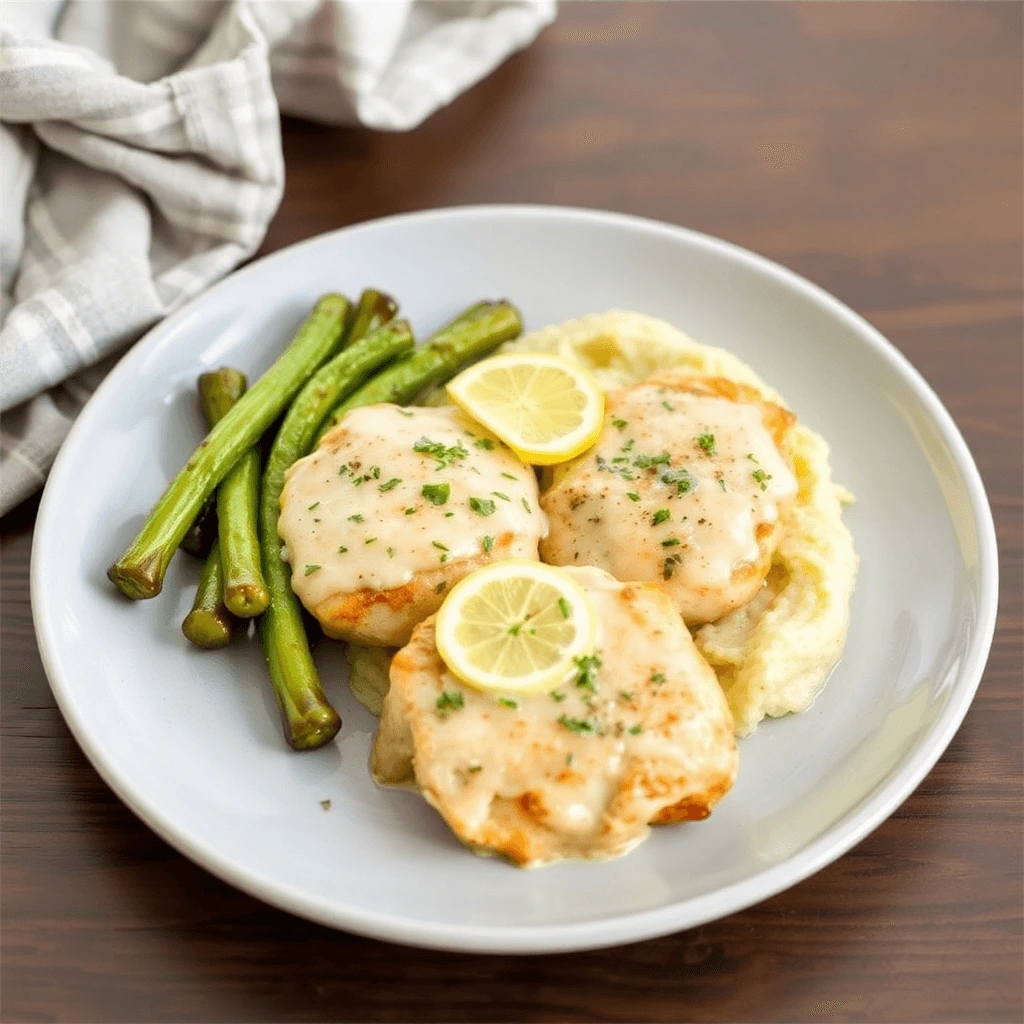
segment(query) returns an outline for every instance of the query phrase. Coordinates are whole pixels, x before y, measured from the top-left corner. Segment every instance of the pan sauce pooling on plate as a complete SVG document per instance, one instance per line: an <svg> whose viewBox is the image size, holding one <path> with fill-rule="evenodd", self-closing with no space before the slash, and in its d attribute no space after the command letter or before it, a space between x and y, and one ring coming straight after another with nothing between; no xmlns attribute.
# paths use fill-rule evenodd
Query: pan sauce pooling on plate
<svg viewBox="0 0 1024 1024"><path fill-rule="evenodd" d="M540 509L535 474L506 447L455 409L411 408L382 404L352 410L324 439L317 450L291 467L282 496L278 529L292 565L292 586L301 601L321 622L327 635L373 645L399 645L407 641L415 625L438 608L448 588L473 569L491 561L513 557L537 558L538 541L546 533L546 517Z"/></svg>
<svg viewBox="0 0 1024 1024"><path fill-rule="evenodd" d="M672 602L655 587L620 583L599 569L565 569L589 592L600 621L598 657L584 659L576 676L552 692L505 695L477 691L453 677L436 651L432 617L417 627L409 644L395 656L371 763L376 778L384 784L417 786L460 838L479 852L494 852L525 868L564 859L601 859L625 853L648 834L649 825L704 818L732 785L738 760L730 713L712 670L698 653Z"/></svg>

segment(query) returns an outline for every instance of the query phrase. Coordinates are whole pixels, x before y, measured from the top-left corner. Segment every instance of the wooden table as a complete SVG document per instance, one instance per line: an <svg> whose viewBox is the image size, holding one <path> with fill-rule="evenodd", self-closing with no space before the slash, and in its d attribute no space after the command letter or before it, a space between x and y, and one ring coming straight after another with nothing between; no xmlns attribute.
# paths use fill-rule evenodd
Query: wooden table
<svg viewBox="0 0 1024 1024"><path fill-rule="evenodd" d="M389 136L289 122L284 128L289 187L263 251L365 218L438 205L487 201L531 201L609 207L685 224L763 252L823 285L870 319L911 358L944 399L975 453L992 501L1003 559L1000 619L990 662L973 708L943 759L902 809L846 857L790 891L728 919L670 937L607 951L533 958L451 955L400 948L331 931L274 910L224 885L168 848L120 804L85 761L54 706L33 639L27 581L34 501L3 520L2 1001L4 1021L665 1020L1021 1020L1021 951L1021 277L1021 6L1017 4L565 4L561 19L537 43L415 133Z"/></svg>

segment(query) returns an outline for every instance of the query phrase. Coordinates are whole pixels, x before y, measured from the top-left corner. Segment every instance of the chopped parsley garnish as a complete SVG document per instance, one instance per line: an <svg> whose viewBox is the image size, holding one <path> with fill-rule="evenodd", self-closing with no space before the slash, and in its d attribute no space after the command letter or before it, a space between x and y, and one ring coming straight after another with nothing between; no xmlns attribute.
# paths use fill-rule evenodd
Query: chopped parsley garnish
<svg viewBox="0 0 1024 1024"><path fill-rule="evenodd" d="M753 479L759 484L762 491L767 490L767 482L773 478L771 474L766 473L763 469L759 468L752 472Z"/></svg>
<svg viewBox="0 0 1024 1024"><path fill-rule="evenodd" d="M364 542L367 546L375 542L379 538L375 537L369 537L371 538L367 538Z"/></svg>
<svg viewBox="0 0 1024 1024"><path fill-rule="evenodd" d="M593 720L575 718L571 718L563 714L558 719L558 723L570 731L580 734L589 734L597 732L597 725Z"/></svg>
<svg viewBox="0 0 1024 1024"><path fill-rule="evenodd" d="M460 691L442 691L434 705L443 718L452 712L461 710L465 707L465 703L463 695Z"/></svg>
<svg viewBox="0 0 1024 1024"><path fill-rule="evenodd" d="M671 537L661 542L661 547L672 547L677 546L682 542L676 537Z"/></svg>
<svg viewBox="0 0 1024 1024"><path fill-rule="evenodd" d="M498 698L498 702L501 706L512 709L518 709L519 705L518 702L509 698L502 697Z"/></svg>
<svg viewBox="0 0 1024 1024"><path fill-rule="evenodd" d="M413 412L403 409L397 409L399 414L406 418L411 418L414 416Z"/></svg>
<svg viewBox="0 0 1024 1024"><path fill-rule="evenodd" d="M723 492L727 490L727 487L724 478L718 478L718 483L721 488Z"/></svg>
<svg viewBox="0 0 1024 1024"><path fill-rule="evenodd" d="M557 604L564 619L569 619L572 613L572 606L568 600L564 597L559 597Z"/></svg>
<svg viewBox="0 0 1024 1024"><path fill-rule="evenodd" d="M659 465L669 465L672 459L669 452L663 452L657 456L643 455L637 456L634 460L634 464L637 468L642 469L654 468Z"/></svg>
<svg viewBox="0 0 1024 1024"><path fill-rule="evenodd" d="M489 438L483 437L474 441L474 446L489 451L493 450L495 446L494 442Z"/></svg>
<svg viewBox="0 0 1024 1024"><path fill-rule="evenodd" d="M436 506L441 506L447 503L450 495L450 485L447 483L439 483L437 484L423 484L421 491L422 495L427 501Z"/></svg>
<svg viewBox="0 0 1024 1024"><path fill-rule="evenodd" d="M568 695L564 692L555 690L550 693L551 698L556 702L561 702L565 700Z"/></svg>
<svg viewBox="0 0 1024 1024"><path fill-rule="evenodd" d="M625 429L628 425L628 420L617 418L612 421L612 425L621 430Z"/></svg>
<svg viewBox="0 0 1024 1024"><path fill-rule="evenodd" d="M574 756L572 753L566 755L565 762L566 766L571 766L573 762Z"/></svg>
<svg viewBox="0 0 1024 1024"><path fill-rule="evenodd" d="M573 658L578 671L576 685L591 692L596 692L597 676L597 670L602 666L602 660L597 653Z"/></svg>
<svg viewBox="0 0 1024 1024"><path fill-rule="evenodd" d="M511 501L510 497L502 492L492 491L491 494L500 499L506 501Z"/></svg>
<svg viewBox="0 0 1024 1024"><path fill-rule="evenodd" d="M484 551L488 553L492 551L494 543L494 536L483 536L481 543Z"/></svg>
<svg viewBox="0 0 1024 1024"><path fill-rule="evenodd" d="M304 571L304 575L308 577L320 569L322 567L318 564L307 564Z"/></svg>
<svg viewBox="0 0 1024 1024"><path fill-rule="evenodd" d="M511 626L507 629L508 634L514 636L518 636L524 623L516 623Z"/></svg>
<svg viewBox="0 0 1024 1024"><path fill-rule="evenodd" d="M636 735L640 734L643 730L642 724L637 724L631 727L630 727L628 731L630 735Z"/></svg>
<svg viewBox="0 0 1024 1024"><path fill-rule="evenodd" d="M753 453L747 453L746 456L747 459L757 464L759 461L754 455Z"/></svg>
<svg viewBox="0 0 1024 1024"><path fill-rule="evenodd" d="M409 515L415 514L416 510L415 506L411 506L404 509L404 514L408 516Z"/></svg>
<svg viewBox="0 0 1024 1024"><path fill-rule="evenodd" d="M635 445L635 439L630 438L621 447L621 451L625 453L631 452Z"/></svg>
<svg viewBox="0 0 1024 1024"><path fill-rule="evenodd" d="M488 516L492 514L496 511L496 505L494 501L487 499L483 499L475 496L469 498L469 505L472 510L482 516Z"/></svg>
<svg viewBox="0 0 1024 1024"><path fill-rule="evenodd" d="M452 446L445 446L443 442L432 440L422 435L413 445L413 450L418 453L432 455L438 462L438 468L445 469L451 462L468 457L468 451L459 440Z"/></svg>
<svg viewBox="0 0 1024 1024"><path fill-rule="evenodd" d="M697 445L709 456L716 454L714 434L705 432L699 435L696 439Z"/></svg>
<svg viewBox="0 0 1024 1024"><path fill-rule="evenodd" d="M617 475L624 480L633 480L635 476L631 469L627 465L619 464L615 465L611 464L601 455L595 456L598 470L608 472Z"/></svg>
<svg viewBox="0 0 1024 1024"><path fill-rule="evenodd" d="M653 516L653 525L657 526L667 521L671 520L671 511L668 509L658 509Z"/></svg>
<svg viewBox="0 0 1024 1024"><path fill-rule="evenodd" d="M667 470L661 474L660 480L664 483L670 486L675 485L679 494L685 494L696 488L697 480L684 468L672 470Z"/></svg>
<svg viewBox="0 0 1024 1024"><path fill-rule="evenodd" d="M402 482L401 478L391 478L383 484L379 485L379 493L386 493L398 486Z"/></svg>
<svg viewBox="0 0 1024 1024"><path fill-rule="evenodd" d="M663 684L666 678L663 672L655 672L650 676L650 681L656 684Z"/></svg>
<svg viewBox="0 0 1024 1024"><path fill-rule="evenodd" d="M665 409L669 411L675 411L675 406L668 401L663 399L662 404Z"/></svg>
<svg viewBox="0 0 1024 1024"><path fill-rule="evenodd" d="M395 553L395 549L389 546L386 550L389 558L393 558Z"/></svg>
<svg viewBox="0 0 1024 1024"><path fill-rule="evenodd" d="M479 773L482 769L482 765L476 764L475 765L469 766L467 770L470 773Z"/></svg>
<svg viewBox="0 0 1024 1024"><path fill-rule="evenodd" d="M320 505L320 501L317 501L307 507L309 511L315 510Z"/></svg>
<svg viewBox="0 0 1024 1024"><path fill-rule="evenodd" d="M525 497L521 497L521 502L525 510L528 514L532 514L532 509L529 503Z"/></svg>
<svg viewBox="0 0 1024 1024"><path fill-rule="evenodd" d="M353 514L348 517L348 521L355 523L361 523L364 521L364 517L360 514Z"/></svg>
<svg viewBox="0 0 1024 1024"><path fill-rule="evenodd" d="M434 547L440 550L445 552L449 551L449 548L441 542L435 540L431 542Z"/></svg>
<svg viewBox="0 0 1024 1024"><path fill-rule="evenodd" d="M620 697L625 701L632 701L634 697L633 693L629 691L620 691Z"/></svg>
<svg viewBox="0 0 1024 1024"><path fill-rule="evenodd" d="M348 549L346 546L342 545L337 549L337 553L342 554L347 553Z"/></svg>
<svg viewBox="0 0 1024 1024"><path fill-rule="evenodd" d="M329 799L320 800L320 804L323 810L326 811L330 810L332 801Z"/></svg>
<svg viewBox="0 0 1024 1024"><path fill-rule="evenodd" d="M635 492L627 492L627 496L631 501L636 502L640 501L640 497L639 493Z"/></svg>
<svg viewBox="0 0 1024 1024"><path fill-rule="evenodd" d="M663 579L667 581L673 577L676 568L682 561L682 556L679 554L673 554L665 559L663 565Z"/></svg>
<svg viewBox="0 0 1024 1024"><path fill-rule="evenodd" d="M338 471L338 475L341 476L351 472L350 466L346 463L340 466Z"/></svg>
<svg viewBox="0 0 1024 1024"><path fill-rule="evenodd" d="M502 472L501 475L504 478L514 481L518 479L515 475L506 472Z"/></svg>

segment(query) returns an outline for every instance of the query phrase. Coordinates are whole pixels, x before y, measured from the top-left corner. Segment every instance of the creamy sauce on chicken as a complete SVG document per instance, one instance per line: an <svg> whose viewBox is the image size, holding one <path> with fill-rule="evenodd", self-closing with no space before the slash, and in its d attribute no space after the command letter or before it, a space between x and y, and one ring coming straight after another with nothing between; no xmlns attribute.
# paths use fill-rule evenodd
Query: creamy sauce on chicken
<svg viewBox="0 0 1024 1024"><path fill-rule="evenodd" d="M430 572L492 551L500 537L502 557L536 557L537 540L546 534L546 516L540 508L535 474L509 448L452 408L404 408L383 404L351 410L337 428L326 435L318 449L290 468L282 495L278 530L292 568L292 586L302 602L311 610L334 595L369 589L385 591L407 584L419 573Z"/></svg>
<svg viewBox="0 0 1024 1024"><path fill-rule="evenodd" d="M592 597L602 625L596 652L579 661L573 675L552 693L498 694L479 692L459 682L447 670L434 648L432 619L421 625L391 666L392 682L374 752L373 769L382 783L416 782L463 840L499 852L520 864L538 864L564 858L601 858L623 854L645 836L652 821L704 817L731 784L737 766L732 721L713 673L697 652L684 625L666 597L650 587L624 585L595 569L569 569Z"/></svg>
<svg viewBox="0 0 1024 1024"><path fill-rule="evenodd" d="M777 523L781 506L795 495L798 486L755 404L653 384L644 384L609 395L607 421L596 445L569 467L541 500L552 521L551 535L541 548L544 560L563 565L597 565L622 580L671 581L666 591L688 593L695 620L718 618L738 567L757 562L762 557L759 528Z"/></svg>

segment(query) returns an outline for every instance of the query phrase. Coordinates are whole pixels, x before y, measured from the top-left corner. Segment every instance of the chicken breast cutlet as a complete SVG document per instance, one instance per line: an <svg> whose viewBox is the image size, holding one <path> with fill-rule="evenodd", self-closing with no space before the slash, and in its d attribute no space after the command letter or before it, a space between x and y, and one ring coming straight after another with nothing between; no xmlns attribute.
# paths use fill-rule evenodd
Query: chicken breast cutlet
<svg viewBox="0 0 1024 1024"><path fill-rule="evenodd" d="M283 490L278 530L292 568L292 586L300 601L318 619L329 636L375 646L400 646L408 641L414 626L439 608L447 589L472 570L490 561L511 557L538 558L538 542L546 532L546 517L540 509L535 473L509 449L453 408L405 408L383 404L354 409L323 439L317 450L291 467Z"/></svg>
<svg viewBox="0 0 1024 1024"><path fill-rule="evenodd" d="M598 610L601 641L596 654L577 660L577 674L554 692L508 695L480 692L459 682L447 670L435 647L433 617L420 624L391 664L390 685L370 764L382 784L417 786L461 840L479 852L498 854L525 868L567 859L603 859L624 854L648 835L650 825L704 818L733 784L738 764L731 714L713 672L694 647L690 635L669 598L654 586L620 583L598 568L567 569L588 592Z"/></svg>
<svg viewBox="0 0 1024 1024"><path fill-rule="evenodd" d="M594 565L622 580L654 582L670 596L688 625L710 622L751 601L765 580L779 539L780 513L797 493L797 483L785 456L788 436L796 421L791 412L762 399L755 389L727 379L668 372L607 395L605 425L594 447L556 473L555 482L540 499L550 521L550 531L540 548L542 559L555 565Z"/></svg>

